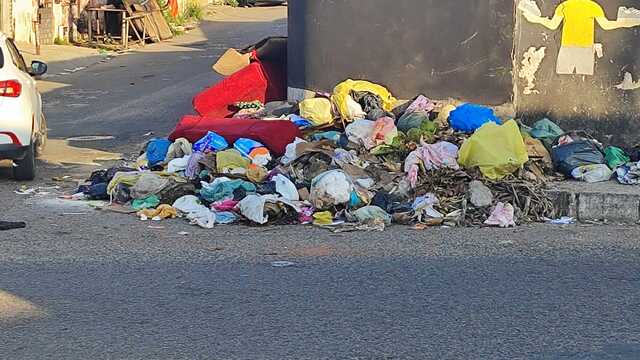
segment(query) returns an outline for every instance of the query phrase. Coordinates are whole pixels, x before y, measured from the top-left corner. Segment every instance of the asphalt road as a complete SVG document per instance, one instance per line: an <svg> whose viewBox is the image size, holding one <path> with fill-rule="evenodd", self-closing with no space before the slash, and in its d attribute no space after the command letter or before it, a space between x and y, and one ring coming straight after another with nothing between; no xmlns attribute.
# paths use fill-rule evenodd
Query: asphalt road
<svg viewBox="0 0 640 360"><path fill-rule="evenodd" d="M637 227L612 226L535 226L512 229L431 229L420 231L395 226L382 233L333 233L311 227L266 227L221 226L209 231L192 227L179 219L150 225L125 215L103 212L57 199L54 194L18 195L13 192L19 185L0 173L0 201L5 207L1 220L27 221L27 228L0 232L0 359L545 359L640 359L640 256ZM83 135L114 135L115 139L94 144L105 150L128 151L144 141L143 134L150 131L161 135L170 131L179 115L190 111L190 97L217 78L208 70L213 58L228 46L239 46L287 29L281 21L203 23L205 40L194 35L193 43L158 47L120 57L56 80L72 85L45 94L52 136L62 138ZM28 186L51 184L51 176L89 171L88 167L58 167L44 164L38 180ZM294 266L276 269L272 261L292 261ZM178 46L198 51L177 51Z"/></svg>

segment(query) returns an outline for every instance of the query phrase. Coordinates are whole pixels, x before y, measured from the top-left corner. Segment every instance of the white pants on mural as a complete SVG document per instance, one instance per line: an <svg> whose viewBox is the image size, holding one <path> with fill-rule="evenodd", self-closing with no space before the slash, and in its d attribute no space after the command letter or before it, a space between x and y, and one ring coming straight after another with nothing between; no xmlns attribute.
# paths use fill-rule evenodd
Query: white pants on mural
<svg viewBox="0 0 640 360"><path fill-rule="evenodd" d="M566 74L593 75L595 67L595 51L594 47L567 47L564 46L560 48L557 63L557 74L565 75Z"/></svg>

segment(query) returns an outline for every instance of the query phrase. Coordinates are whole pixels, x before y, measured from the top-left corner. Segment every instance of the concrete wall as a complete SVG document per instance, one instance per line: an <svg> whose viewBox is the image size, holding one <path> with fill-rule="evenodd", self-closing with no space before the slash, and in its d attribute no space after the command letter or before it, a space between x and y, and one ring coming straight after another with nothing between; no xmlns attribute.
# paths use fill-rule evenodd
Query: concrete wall
<svg viewBox="0 0 640 360"><path fill-rule="evenodd" d="M512 100L512 60L514 19L513 14L513 0L291 0L289 4L289 82L292 87L328 91L339 82L347 77L367 79L387 85L400 97L412 97L421 92L434 98L455 97L495 104L501 104Z"/></svg>
<svg viewBox="0 0 640 360"><path fill-rule="evenodd" d="M37 18L37 0L14 0L13 5L14 36L15 40L20 42L35 43L35 35L33 23Z"/></svg>
<svg viewBox="0 0 640 360"><path fill-rule="evenodd" d="M6 34L13 34L12 8L12 0L0 0L0 31Z"/></svg>
<svg viewBox="0 0 640 360"><path fill-rule="evenodd" d="M512 102L525 121L533 121L545 116L557 121L567 130L590 129L602 140L630 147L640 142L640 27L604 31L595 23L595 43L602 46L602 58L593 57L595 65L591 74L589 61L596 48L592 43L590 49L560 57L561 71L557 69L563 31L577 30L565 21L554 31L525 19L521 10L517 10L520 0L290 0L289 5L289 88L330 91L335 84L348 77L368 79L386 85L401 98L410 98L419 93L438 99L451 97L491 105ZM620 6L640 8L640 0L596 0L592 5L580 0L572 5L592 9L601 7L608 20L617 20ZM562 0L527 0L531 6L538 6L542 17L552 17ZM595 15L590 15L577 33L586 34ZM566 75L567 66L571 67L577 61L580 68Z"/></svg>

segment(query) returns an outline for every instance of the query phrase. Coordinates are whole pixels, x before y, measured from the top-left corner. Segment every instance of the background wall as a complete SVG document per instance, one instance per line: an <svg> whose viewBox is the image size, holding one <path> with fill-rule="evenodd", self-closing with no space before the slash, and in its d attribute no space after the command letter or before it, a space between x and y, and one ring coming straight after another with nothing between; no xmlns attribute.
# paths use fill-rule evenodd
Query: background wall
<svg viewBox="0 0 640 360"><path fill-rule="evenodd" d="M596 25L596 43L602 43L604 56L596 60L595 72L593 76L583 75L556 75L556 63L562 35L562 28L552 32L541 26L529 23L519 15L516 36L516 60L519 73L523 55L531 47L546 47L546 54L536 74L536 89L539 93L524 95L525 80L518 77L516 81L516 103L518 111L531 122L545 115L557 121L567 130L587 128L593 130L601 140L632 146L640 142L640 123L638 113L640 109L640 90L620 90L615 87L622 82L626 72L632 74L634 80L640 79L640 28L611 30L606 32ZM640 0L597 0L610 20L616 20L619 6L640 8ZM551 17L560 0L537 2L544 16Z"/></svg>
<svg viewBox="0 0 640 360"><path fill-rule="evenodd" d="M512 60L514 27L513 0L289 0L289 87L328 91L345 78L361 78L385 84L399 97L410 98L422 92L433 98L454 97L491 104L500 104L511 101L513 89L512 78Z"/></svg>

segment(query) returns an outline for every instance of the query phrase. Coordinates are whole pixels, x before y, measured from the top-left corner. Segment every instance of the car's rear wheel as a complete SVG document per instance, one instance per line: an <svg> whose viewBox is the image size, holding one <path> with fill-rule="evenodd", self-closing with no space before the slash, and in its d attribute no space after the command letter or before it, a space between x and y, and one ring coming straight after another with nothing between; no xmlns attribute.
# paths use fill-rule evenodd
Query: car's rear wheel
<svg viewBox="0 0 640 360"><path fill-rule="evenodd" d="M36 146L33 142L28 148L26 152L25 157L21 160L15 161L15 165L13 168L13 176L15 180L22 181L30 181L34 179L36 174L36 160L35 148Z"/></svg>

